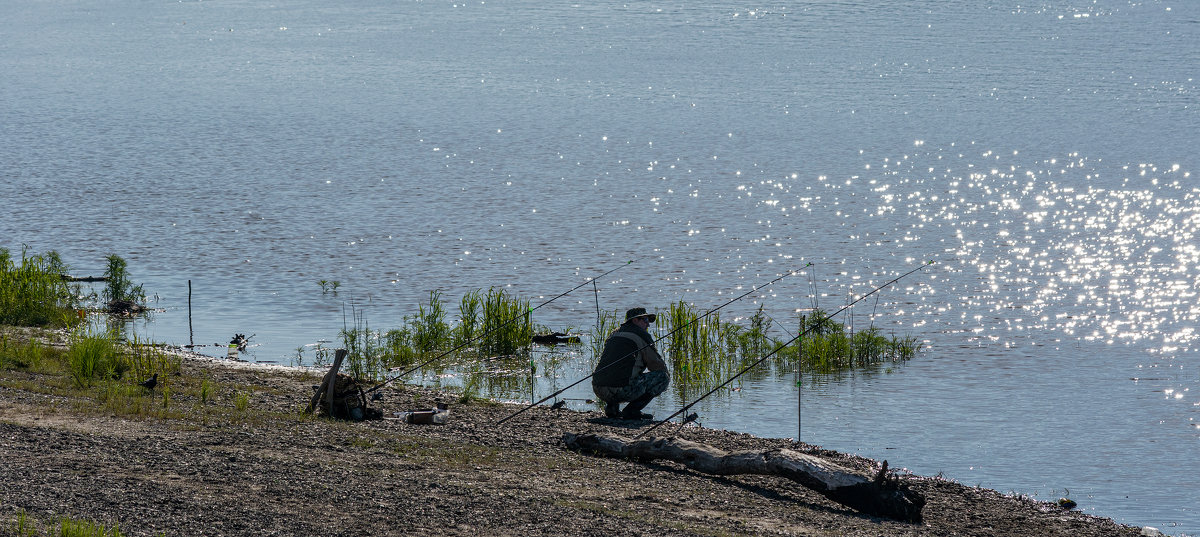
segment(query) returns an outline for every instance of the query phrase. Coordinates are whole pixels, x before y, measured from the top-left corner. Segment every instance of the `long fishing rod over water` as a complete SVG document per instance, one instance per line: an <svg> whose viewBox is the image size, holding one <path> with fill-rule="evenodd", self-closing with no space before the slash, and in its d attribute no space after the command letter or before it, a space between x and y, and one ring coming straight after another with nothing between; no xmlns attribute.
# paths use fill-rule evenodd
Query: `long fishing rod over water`
<svg viewBox="0 0 1200 537"><path fill-rule="evenodd" d="M396 380L437 361L446 356L454 353L521 318L546 305L584 286L632 264L635 260L630 260L626 263L597 276L589 279L565 292L550 299L485 331L477 336L466 341L453 348L423 362L398 375L384 381L365 391L368 394L377 390ZM399 368L391 368L394 370Z"/></svg>
<svg viewBox="0 0 1200 537"><path fill-rule="evenodd" d="M605 367L598 369L592 373L538 401L526 406L514 413L498 421L497 424L501 424L534 407L559 395L569 389L589 379L598 373L618 363L624 358L635 354L659 341L663 340L682 329L701 320L711 314L759 290L775 283L813 264L808 262L804 267L789 271L765 284L753 288L740 296L736 297L692 320L679 326L648 344L641 346Z"/></svg>
<svg viewBox="0 0 1200 537"><path fill-rule="evenodd" d="M634 437L635 440L654 430L666 422L688 410L693 406L722 388L728 385L734 380L757 366L789 345L807 334L821 323L813 323L799 334L780 345L774 350L747 366L724 382L693 401L684 406L675 412ZM825 319L830 319L845 311L860 301L897 282L902 279L933 264L933 261L929 261L873 289L867 293L847 304L832 314L828 315Z"/></svg>

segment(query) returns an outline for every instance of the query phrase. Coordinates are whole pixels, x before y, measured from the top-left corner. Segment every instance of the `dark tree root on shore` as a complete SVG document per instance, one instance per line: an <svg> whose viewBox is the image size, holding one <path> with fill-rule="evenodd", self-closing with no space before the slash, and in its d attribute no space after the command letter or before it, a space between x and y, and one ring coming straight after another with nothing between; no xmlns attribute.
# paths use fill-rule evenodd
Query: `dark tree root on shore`
<svg viewBox="0 0 1200 537"><path fill-rule="evenodd" d="M563 442L572 450L608 457L635 459L645 461L664 459L680 463L695 471L713 475L755 474L781 476L797 482L836 502L866 514L912 523L921 523L925 498L895 477L887 475L887 461L875 477L866 476L823 459L788 449L776 449L763 452L749 451L729 452L707 445L676 438L653 437L632 442L610 434L582 434L564 433Z"/></svg>

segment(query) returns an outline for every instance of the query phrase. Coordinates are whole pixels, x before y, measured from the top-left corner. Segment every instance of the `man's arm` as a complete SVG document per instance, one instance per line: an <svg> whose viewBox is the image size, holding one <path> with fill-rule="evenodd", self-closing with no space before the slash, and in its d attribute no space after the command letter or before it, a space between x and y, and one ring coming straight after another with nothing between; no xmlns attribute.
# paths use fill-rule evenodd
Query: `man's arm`
<svg viewBox="0 0 1200 537"><path fill-rule="evenodd" d="M643 362L648 370L653 371L668 371L667 365L663 359L658 353L655 347L651 345L647 347L643 352Z"/></svg>

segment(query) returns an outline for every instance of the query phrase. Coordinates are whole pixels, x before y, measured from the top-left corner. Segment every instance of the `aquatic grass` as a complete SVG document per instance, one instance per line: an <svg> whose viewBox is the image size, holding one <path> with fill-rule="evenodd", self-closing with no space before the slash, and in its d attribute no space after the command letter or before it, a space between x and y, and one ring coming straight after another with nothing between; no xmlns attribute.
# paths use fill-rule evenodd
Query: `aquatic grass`
<svg viewBox="0 0 1200 537"><path fill-rule="evenodd" d="M0 324L16 326L42 326L67 327L77 325L81 319L79 312L79 300L69 287L65 279L69 269L54 250L44 254L30 255L27 248L23 249L19 266L6 248L0 248Z"/></svg>
<svg viewBox="0 0 1200 537"><path fill-rule="evenodd" d="M533 327L529 300L513 296L503 289L490 288L484 298L482 327L483 333L478 346L480 352L495 355L509 355L529 346L533 335Z"/></svg>
<svg viewBox="0 0 1200 537"><path fill-rule="evenodd" d="M604 344L608 337L623 323L622 314L618 311L603 311L598 314L597 323L590 333L590 346L591 354L594 363L598 361L603 351Z"/></svg>
<svg viewBox="0 0 1200 537"><path fill-rule="evenodd" d="M737 329L734 325L722 325L719 313L704 315L698 312L693 305L680 301L670 305L665 315L660 315L656 323L657 331L668 333L660 350L672 365L674 372L673 377L677 379L680 386L693 384L704 385L719 383L727 368L721 366L729 363L727 357L737 355L729 349L731 339L736 339Z"/></svg>
<svg viewBox="0 0 1200 537"><path fill-rule="evenodd" d="M391 367L407 367L417 362L422 355L416 350L412 340L412 331L408 325L398 328L390 329L381 336L381 342L383 349L383 362Z"/></svg>
<svg viewBox="0 0 1200 537"><path fill-rule="evenodd" d="M328 365L333 354L332 349L325 347L324 348L319 342L314 350L314 365L321 367Z"/></svg>
<svg viewBox="0 0 1200 537"><path fill-rule="evenodd" d="M129 278L126 261L115 253L106 257L107 265L105 275L106 285L103 292L103 299L110 312L128 312L144 305L145 297L143 286L139 284L135 285Z"/></svg>
<svg viewBox="0 0 1200 537"><path fill-rule="evenodd" d="M479 319L483 306L482 290L474 290L467 293L460 299L459 310L459 323L453 333L455 347L467 344L473 340L479 332Z"/></svg>
<svg viewBox="0 0 1200 537"><path fill-rule="evenodd" d="M349 352L346 372L359 378L382 379L393 368L407 368L447 349L456 349L457 366L450 359L431 364L423 374L441 375L450 368L461 374L463 385L490 395L526 397L538 377L553 378L554 356L535 356L529 344L534 330L528 300L511 296L502 288L469 291L459 302L459 324L447 324L445 306L441 292L431 291L427 302L418 306L417 314L405 317L402 325L382 333L372 330L361 315L354 312L354 328L342 330L342 343ZM921 346L915 338L887 338L874 328L853 332L818 309L799 316L799 330L809 333L786 346L792 337L781 338L769 333L774 322L762 306L739 323L724 321L716 312L703 313L682 300L657 313L659 320L652 329L660 351L672 366L673 385L684 392L711 388L767 354L774 358L745 378L757 378L794 372L797 368L815 374L834 373L912 358ZM600 357L605 339L624 321L619 311L600 312L589 341L593 363ZM327 364L318 351L317 365Z"/></svg>
<svg viewBox="0 0 1200 537"><path fill-rule="evenodd" d="M856 369L869 368L886 362L902 362L911 359L922 348L919 340L913 336L899 337L895 336L885 337L877 327L872 326L856 332L846 330L844 325L833 320L824 312L818 309L809 314L800 316L800 331L809 330L808 334L799 339L798 343L782 350L779 354L782 358L797 362L807 371L819 374L826 374Z"/></svg>
<svg viewBox="0 0 1200 537"><path fill-rule="evenodd" d="M799 329L800 333L808 332L807 336L821 336L830 334L843 332L845 328L841 323L834 321L830 314L820 308L816 308L807 314L800 314L799 319Z"/></svg>
<svg viewBox="0 0 1200 537"><path fill-rule="evenodd" d="M347 352L342 368L353 377L361 379L382 379L386 372L385 359L385 349L379 343L379 334L371 330L363 312L352 307L351 313L354 320L353 328L344 328L340 333L343 345Z"/></svg>
<svg viewBox="0 0 1200 537"><path fill-rule="evenodd" d="M450 349L456 349L457 357L467 356L482 357L524 353L530 346L534 328L530 315L529 300L512 296L502 289L492 288L487 291L477 290L469 292L459 302L459 323L453 326L448 322L446 304L440 291L430 291L427 302L418 305L417 314L403 317L402 325L382 332L371 329L363 316L352 308L354 326L344 328L341 333L343 347L348 350L348 371L361 378L379 379L387 375L388 368L406 367ZM319 348L315 365L322 366L328 363ZM297 356L302 359L302 351L298 349ZM445 365L432 364L436 369Z"/></svg>
<svg viewBox="0 0 1200 537"><path fill-rule="evenodd" d="M446 321L447 314L441 291L430 291L427 304L419 304L417 314L405 317L402 325L380 334L376 333L370 334L379 342L379 363L382 375L385 367L406 367L415 363L424 358L459 344L465 334L474 335L474 320L478 310L468 305L472 303L466 296L460 308L467 322L452 328Z"/></svg>
<svg viewBox="0 0 1200 537"><path fill-rule="evenodd" d="M412 324L414 329L412 335L413 345L419 353L429 353L447 347L450 341L451 332L449 325L445 322L446 314L445 305L441 298L441 291L434 290L429 293L428 304L418 305L418 313Z"/></svg>
<svg viewBox="0 0 1200 537"><path fill-rule="evenodd" d="M793 340L790 333L784 338L770 334L772 321L761 306L747 318L745 325L723 321L717 313L702 314L689 304L680 301L669 306L666 312L659 315L655 328L657 334L664 334L657 339L660 351L672 366L673 386L684 396L694 391L711 389L767 354L772 356L766 367L750 372L746 378L760 378L785 374L799 368L813 374L828 374L874 367L884 363L907 361L920 350L920 342L914 337L885 337L878 328L872 327L855 332L830 318L824 311L818 309L799 316L799 333L807 332L804 336Z"/></svg>
<svg viewBox="0 0 1200 537"><path fill-rule="evenodd" d="M731 325L734 329L730 330L731 342L737 347L737 351L742 355L761 355L767 353L772 347L771 340L768 335L768 329L771 321L765 312L761 304L759 308L749 319L749 327L744 329Z"/></svg>

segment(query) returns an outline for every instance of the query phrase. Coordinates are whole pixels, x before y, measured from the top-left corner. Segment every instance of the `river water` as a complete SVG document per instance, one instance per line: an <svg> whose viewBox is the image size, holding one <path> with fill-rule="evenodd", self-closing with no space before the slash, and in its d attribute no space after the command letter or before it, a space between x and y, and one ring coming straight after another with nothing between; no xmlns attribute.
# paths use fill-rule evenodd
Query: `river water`
<svg viewBox="0 0 1200 537"><path fill-rule="evenodd" d="M754 376L696 406L702 425L803 441L890 461L891 466L1047 500L1069 495L1087 512L1181 536L1200 534L1195 461L1200 458L1199 187L1200 3L1181 0L926 1L739 3L451 1L273 2L226 0L120 3L97 0L0 1L0 247L58 251L80 275L100 275L106 254L120 254L160 311L135 327L141 336L221 354L233 333L253 335L245 360L311 363L317 345L332 347L352 311L382 329L397 326L437 289L453 304L466 291L497 286L540 303L631 260L635 262L536 311L538 324L587 330L597 309L663 308L679 299L711 309L792 269L804 269L722 310L724 320L763 310L794 332L796 312L816 305L832 311L921 263L935 263L856 305L841 320L921 339L925 349L910 362L837 377L806 377L799 388L789 372ZM535 373L538 398L587 374L586 360L568 358ZM664 416L687 402L675 392L649 407Z"/></svg>

